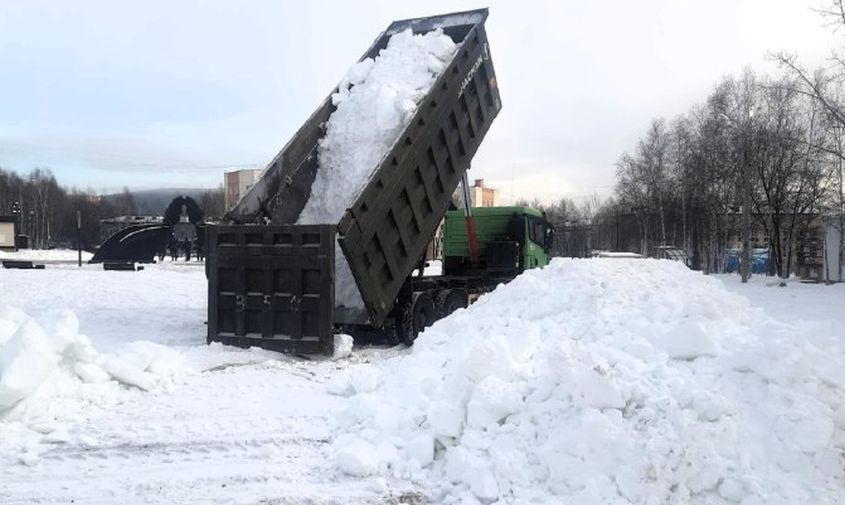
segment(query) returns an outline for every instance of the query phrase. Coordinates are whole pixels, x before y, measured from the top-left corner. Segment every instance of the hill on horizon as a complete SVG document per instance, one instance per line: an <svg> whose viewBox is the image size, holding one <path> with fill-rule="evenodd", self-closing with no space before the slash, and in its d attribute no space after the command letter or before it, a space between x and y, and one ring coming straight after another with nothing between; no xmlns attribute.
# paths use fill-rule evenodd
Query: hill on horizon
<svg viewBox="0 0 845 505"><path fill-rule="evenodd" d="M130 191L134 197L139 215L162 215L170 202L177 196L187 196L199 201L203 193L208 190L201 188L168 188L141 190L132 190L130 187ZM101 196L106 200L111 199L115 199L121 195L121 193L114 193Z"/></svg>

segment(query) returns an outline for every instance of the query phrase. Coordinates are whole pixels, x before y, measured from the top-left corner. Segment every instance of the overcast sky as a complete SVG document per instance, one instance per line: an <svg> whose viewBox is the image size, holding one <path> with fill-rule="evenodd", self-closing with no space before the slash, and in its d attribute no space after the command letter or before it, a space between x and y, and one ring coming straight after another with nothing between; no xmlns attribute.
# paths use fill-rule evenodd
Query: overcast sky
<svg viewBox="0 0 845 505"><path fill-rule="evenodd" d="M212 187L222 183L222 171L231 167L264 167L391 20L490 6L488 34L504 107L475 158L470 177L484 178L507 196L538 197L546 201L564 197L582 198L592 193L609 194L614 183L614 163L622 151L631 149L654 116L672 117L704 99L721 75L738 74L744 66L772 71L766 52L783 49L797 53L805 62L819 63L839 41L811 9L823 0L784 0L492 1L399 1L311 2L304 1L158 2L28 1L0 0L0 166L25 173L35 166L51 168L61 183L107 191L121 188Z"/></svg>

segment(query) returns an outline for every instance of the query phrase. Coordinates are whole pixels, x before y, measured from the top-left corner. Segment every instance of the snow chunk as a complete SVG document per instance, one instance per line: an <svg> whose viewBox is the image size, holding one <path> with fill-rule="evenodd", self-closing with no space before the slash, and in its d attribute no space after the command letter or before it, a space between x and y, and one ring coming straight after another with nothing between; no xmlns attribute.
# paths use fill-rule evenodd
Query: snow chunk
<svg viewBox="0 0 845 505"><path fill-rule="evenodd" d="M476 386L467 406L467 421L469 425L477 427L491 427L497 424L509 415L519 410L522 404L522 397L513 386L493 376L484 379Z"/></svg>
<svg viewBox="0 0 845 505"><path fill-rule="evenodd" d="M109 381L111 377L109 375L101 366L91 363L76 363L73 368L73 369L77 376L85 382L93 384L96 383L103 383Z"/></svg>
<svg viewBox="0 0 845 505"><path fill-rule="evenodd" d="M347 443L337 450L336 455L336 462L341 471L349 475L362 477L374 474L378 472L380 467L380 460L379 455L373 445L361 439L355 439Z"/></svg>
<svg viewBox="0 0 845 505"><path fill-rule="evenodd" d="M428 419L436 436L456 438L460 436L466 415L464 411L459 407L443 401L439 401L432 404L428 414Z"/></svg>
<svg viewBox="0 0 845 505"><path fill-rule="evenodd" d="M38 388L55 370L60 360L59 353L41 327L33 320L26 320L0 350L0 413L12 407L25 398L35 393Z"/></svg>
<svg viewBox="0 0 845 505"><path fill-rule="evenodd" d="M411 460L415 460L421 467L425 467L432 463L434 458L434 439L425 432L416 436L408 442L404 449L405 457Z"/></svg>
<svg viewBox="0 0 845 505"><path fill-rule="evenodd" d="M499 496L499 486L496 478L489 468L482 468L472 474L470 481L470 486L472 491L479 499L490 502L496 500Z"/></svg>
<svg viewBox="0 0 845 505"><path fill-rule="evenodd" d="M123 360L115 358L107 360L104 365L107 372L118 381L128 386L133 386L143 390L151 390L155 385L155 379L153 375L142 369L138 368Z"/></svg>
<svg viewBox="0 0 845 505"><path fill-rule="evenodd" d="M351 355L354 343L353 337L351 335L343 334L334 334L334 343L332 360L337 360L345 358Z"/></svg>
<svg viewBox="0 0 845 505"><path fill-rule="evenodd" d="M152 389L185 370L180 354L163 346L146 342L137 342L126 346L120 354L100 355L86 335L79 333L79 319L69 310L49 311L38 321L15 309L0 304L0 418L28 422L46 416L59 398L68 399L110 401L118 389L115 381L147 390Z"/></svg>
<svg viewBox="0 0 845 505"><path fill-rule="evenodd" d="M614 380L608 375L608 371L599 365L596 365L591 368L584 370L577 374L575 396L577 402L581 405L586 407L601 408L613 408L620 409L625 406L625 402L619 389Z"/></svg>
<svg viewBox="0 0 845 505"><path fill-rule="evenodd" d="M655 344L666 352L671 358L678 359L694 359L703 356L716 356L718 351L716 344L704 331L698 323L685 321L677 325L654 340Z"/></svg>

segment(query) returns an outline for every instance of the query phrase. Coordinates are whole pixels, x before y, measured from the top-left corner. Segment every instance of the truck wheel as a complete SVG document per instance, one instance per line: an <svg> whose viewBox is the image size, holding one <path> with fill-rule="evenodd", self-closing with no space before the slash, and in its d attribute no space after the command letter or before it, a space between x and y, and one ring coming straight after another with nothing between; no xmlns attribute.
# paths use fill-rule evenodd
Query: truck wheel
<svg viewBox="0 0 845 505"><path fill-rule="evenodd" d="M401 325L399 322L400 317L393 317L393 323L386 327L384 334L385 339L388 344L392 346L400 344L403 341L400 337L401 329Z"/></svg>
<svg viewBox="0 0 845 505"><path fill-rule="evenodd" d="M444 317L450 313L445 311L446 301L451 291L450 289L445 289L436 292L434 299L435 310L437 315L438 320Z"/></svg>
<svg viewBox="0 0 845 505"><path fill-rule="evenodd" d="M401 320L397 326L397 334L406 345L412 346L419 333L429 326L437 319L433 300L430 294L424 292L417 295L413 303L406 305L401 315Z"/></svg>
<svg viewBox="0 0 845 505"><path fill-rule="evenodd" d="M437 318L440 319L449 315L459 308L465 308L467 305L467 295L465 290L461 289L447 289L438 292L435 298L435 305L437 312Z"/></svg>
<svg viewBox="0 0 845 505"><path fill-rule="evenodd" d="M445 299L441 313L441 317L446 317L455 311L459 308L466 308L468 305L468 296L465 290L461 289L448 290L448 294Z"/></svg>

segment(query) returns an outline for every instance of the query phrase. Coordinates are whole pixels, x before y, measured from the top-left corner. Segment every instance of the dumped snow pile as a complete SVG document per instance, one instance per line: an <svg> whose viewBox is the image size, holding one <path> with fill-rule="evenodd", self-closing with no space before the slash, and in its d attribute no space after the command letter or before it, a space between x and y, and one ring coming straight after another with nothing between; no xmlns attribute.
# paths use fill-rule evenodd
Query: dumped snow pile
<svg viewBox="0 0 845 505"><path fill-rule="evenodd" d="M169 382L184 369L179 354L163 346L147 342L136 342L130 345L119 355L99 354L86 336L79 333L79 321L71 310L56 312L39 322L16 309L0 304L0 420L32 421L47 415L55 415L64 401L76 401L106 404L111 403L123 385L147 390Z"/></svg>
<svg viewBox="0 0 845 505"><path fill-rule="evenodd" d="M411 353L378 366L358 364L331 384L331 392L351 396L339 422L342 433L334 442L338 467L352 476L387 472L429 484L435 501L449 503L647 503L709 503L775 504L844 503L843 458L845 447L845 361L837 343L825 349L812 346L795 330L750 307L747 299L727 292L720 281L697 274L674 262L650 260L557 260L542 270L529 271L472 305L435 324L421 335Z"/></svg>
<svg viewBox="0 0 845 505"><path fill-rule="evenodd" d="M399 136L412 117L419 103L451 60L456 48L454 42L439 30L416 36L408 30L392 36L387 45L375 59L367 58L351 68L332 97L336 109L327 122L325 135L318 146L319 167L311 192L311 196L299 217L297 224L337 223L366 185L373 171L396 142ZM352 307L363 307L360 295L342 252L338 248L336 256L336 303Z"/></svg>

